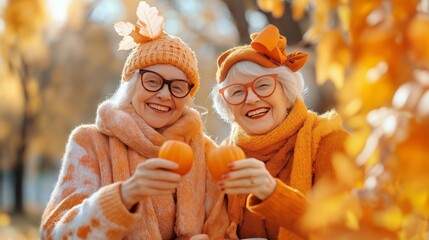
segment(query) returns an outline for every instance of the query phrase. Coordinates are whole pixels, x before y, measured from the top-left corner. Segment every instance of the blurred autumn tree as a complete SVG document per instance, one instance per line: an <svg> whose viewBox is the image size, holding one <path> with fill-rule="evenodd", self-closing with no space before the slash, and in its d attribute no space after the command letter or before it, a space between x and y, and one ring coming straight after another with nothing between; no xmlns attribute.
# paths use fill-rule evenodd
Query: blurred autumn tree
<svg viewBox="0 0 429 240"><path fill-rule="evenodd" d="M40 99L39 86L37 78L46 61L46 50L43 40L43 29L46 23L45 12L42 1L38 0L16 0L8 2L4 11L4 19L5 25L1 40L1 54L2 64L0 65L1 71L2 84L7 87L2 87L2 92L8 96L2 96L2 119L0 123L1 134L0 143L10 149L16 148L16 152L8 156L1 156L2 158L9 157L14 157L13 166L15 193L15 204L14 211L19 213L23 211L23 198L22 191L24 171L24 160L31 126L34 124L35 115L40 105ZM4 155L9 154L3 151ZM22 98L15 98L19 96Z"/></svg>
<svg viewBox="0 0 429 240"><path fill-rule="evenodd" d="M267 4L258 4L256 0L246 0L242 1L224 0L229 9L236 24L240 37L240 44L249 44L249 35L254 31L250 31L248 19L252 17L249 13L249 10L257 11L270 9L273 3L272 10L273 8L272 14L267 11L262 11L269 23L276 25L279 29L282 35L287 36L288 44L293 45L299 43L302 39L303 32L298 22L292 18L290 3L286 1L275 1L267 2Z"/></svg>
<svg viewBox="0 0 429 240"><path fill-rule="evenodd" d="M317 52L316 71L318 82L333 81L338 89L339 110L344 118L346 126L352 130L353 134L346 143L347 154L335 156L333 163L337 176L336 181L330 180L321 181L310 193L310 208L303 222L303 226L309 233L311 239L427 239L429 235L427 228L429 213L429 176L426 171L429 167L429 27L429 1L425 0L371 0L367 1L347 0L309 0L301 1L295 0L291 3L294 18L298 19L311 7L312 24L305 34L305 40L316 44ZM273 0L259 0L258 5L270 12L276 12L281 1Z"/></svg>
<svg viewBox="0 0 429 240"><path fill-rule="evenodd" d="M104 26L89 19L95 6L94 2L86 4L80 1L73 1L69 8L69 15L73 16L68 23L56 32L50 31L49 18L46 12L46 1L16 0L7 2L3 12L5 27L2 33L1 72L1 80L2 90L1 97L0 139L2 172L13 169L14 196L13 200L15 213L22 213L24 209L24 181L29 172L56 171L70 130L80 123L93 122L97 104L111 92L118 83L122 60L117 56L112 35Z"/></svg>

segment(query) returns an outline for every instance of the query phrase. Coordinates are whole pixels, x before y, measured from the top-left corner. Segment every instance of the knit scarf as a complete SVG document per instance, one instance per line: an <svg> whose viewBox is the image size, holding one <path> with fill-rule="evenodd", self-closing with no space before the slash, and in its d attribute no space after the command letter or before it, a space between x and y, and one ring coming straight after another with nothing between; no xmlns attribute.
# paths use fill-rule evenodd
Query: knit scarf
<svg viewBox="0 0 429 240"><path fill-rule="evenodd" d="M247 135L241 127L235 126L229 138L225 142L226 144L240 146L246 154L246 157L252 157L260 160L264 162L267 169L273 177L278 178L292 187L305 194L312 186L312 166L321 138L334 131L340 129L341 125L341 119L333 112L329 112L323 116L318 116L314 112L308 111L302 100L297 100L290 113L283 122L269 133L262 135ZM238 225L242 224L246 200L247 195L228 195L228 212L232 222ZM247 217L251 218L254 233L264 235L265 233L265 224L260 216L253 214ZM289 160L293 161L292 169L290 173L285 171Z"/></svg>
<svg viewBox="0 0 429 240"><path fill-rule="evenodd" d="M111 158L110 163L104 165L111 166L111 169L100 169L101 173L111 171L112 174L103 174L102 180L103 185L125 180L131 176L139 163L143 162L147 159L156 157L160 147L166 140L173 139L183 141L189 144L193 148L195 161L190 172L183 177L177 191L177 203L172 195L147 197L140 202L141 207L137 214L140 214L139 219L131 232L136 234L131 239L162 239L175 237L167 234L173 231L177 237L187 237L201 232L204 221L204 188L196 186L206 181L205 170L204 138L202 130L202 124L198 113L190 109L185 109L183 116L172 125L165 128L156 130L149 126L135 111L131 104L118 109L109 100L99 106L96 122L98 130L109 137L109 143Z"/></svg>

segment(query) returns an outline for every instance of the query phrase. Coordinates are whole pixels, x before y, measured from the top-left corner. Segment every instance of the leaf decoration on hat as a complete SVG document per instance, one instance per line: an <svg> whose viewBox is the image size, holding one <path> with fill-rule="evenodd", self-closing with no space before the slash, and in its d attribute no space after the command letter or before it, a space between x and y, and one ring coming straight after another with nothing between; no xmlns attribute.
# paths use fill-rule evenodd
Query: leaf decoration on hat
<svg viewBox="0 0 429 240"><path fill-rule="evenodd" d="M114 27L116 32L121 36L123 36L123 38L119 44L119 49L117 50L127 50L137 46L137 44L131 36L129 36L134 30L135 26L131 23L127 22L119 22L114 25Z"/></svg>
<svg viewBox="0 0 429 240"><path fill-rule="evenodd" d="M159 15L158 16L158 11L156 7L150 7L146 2L142 1L139 5L136 12L138 17L137 25L139 28L139 33L143 36L145 36L153 40L154 39L158 38L161 34L163 30L164 24L164 17Z"/></svg>
<svg viewBox="0 0 429 240"><path fill-rule="evenodd" d="M137 46L137 44L131 36L124 36L120 43L119 42L119 46L118 50L128 50L133 48Z"/></svg>
<svg viewBox="0 0 429 240"><path fill-rule="evenodd" d="M164 26L164 17L159 15L158 11L156 7L150 7L145 1L141 1L138 6L136 13L138 18L136 26L129 22L119 22L114 25L115 30L119 35L124 37L119 44L118 50L127 50L131 49L135 47L139 44L157 39L162 35Z"/></svg>
<svg viewBox="0 0 429 240"><path fill-rule="evenodd" d="M125 36L130 35L132 31L133 31L135 27L132 23L126 22L119 22L114 25L114 27L116 32L121 36Z"/></svg>

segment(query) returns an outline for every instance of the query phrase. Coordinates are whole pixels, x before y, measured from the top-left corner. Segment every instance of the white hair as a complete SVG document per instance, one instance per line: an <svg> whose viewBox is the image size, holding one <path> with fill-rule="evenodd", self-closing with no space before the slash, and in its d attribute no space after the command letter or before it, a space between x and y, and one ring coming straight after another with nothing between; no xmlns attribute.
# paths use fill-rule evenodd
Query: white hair
<svg viewBox="0 0 429 240"><path fill-rule="evenodd" d="M131 77L126 81L122 81L119 87L111 97L109 98L117 108L130 104L135 90L136 84L140 83L140 75L139 70L135 70L137 71L134 71ZM191 107L193 106L193 102L192 97L187 99L189 99L186 104L187 107Z"/></svg>
<svg viewBox="0 0 429 240"><path fill-rule="evenodd" d="M139 82L139 74L138 70L133 72L132 76L126 81L121 81L121 83L119 87L115 92L110 98L115 106L119 108L120 107L131 103L132 98L136 84L137 83Z"/></svg>
<svg viewBox="0 0 429 240"><path fill-rule="evenodd" d="M212 90L211 94L213 101L213 106L221 118L228 123L233 123L234 119L233 114L230 109L228 104L223 97L219 92L219 89L229 84L230 79L235 79L239 75L244 75L252 77L257 77L262 75L271 74L278 74L278 79L283 89L288 100L294 103L298 99L303 99L303 93L304 81L301 73L291 71L288 67L284 66L273 68L265 68L253 62L249 61L242 61L233 65L229 71L227 76L221 84L217 84Z"/></svg>

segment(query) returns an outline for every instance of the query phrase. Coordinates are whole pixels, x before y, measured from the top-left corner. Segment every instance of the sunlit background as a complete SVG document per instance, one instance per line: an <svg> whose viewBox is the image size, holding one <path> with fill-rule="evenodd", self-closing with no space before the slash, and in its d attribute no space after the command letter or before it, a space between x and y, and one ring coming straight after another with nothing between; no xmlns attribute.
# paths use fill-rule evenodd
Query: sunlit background
<svg viewBox="0 0 429 240"><path fill-rule="evenodd" d="M216 60L220 53L231 47L250 42L249 34L260 30L269 23L275 24L288 39L287 53L297 50L308 52L311 58L302 71L306 86L305 101L311 110L321 113L336 107L343 117L345 127L355 135L347 142L348 154L337 157L350 165L336 164L336 171L355 173L342 175L346 184L332 183L316 188L314 198L322 207L309 210L310 231L318 232L313 239L328 239L346 232L351 239L365 239L361 236L392 239L429 239L423 227L429 215L429 181L426 172L429 167L429 119L429 0L423 0L287 0L159 0L146 2L158 8L165 17L165 32L182 38L197 54L201 79L200 89L195 98L196 107L203 116L207 133L219 144L229 132L229 126L220 120L214 112L209 94L215 82ZM114 32L113 23L120 21L136 22L137 0L0 0L0 239L36 239L41 215L55 183L67 139L72 129L81 124L94 123L97 105L113 93L118 86L121 73L128 51L117 51L121 37ZM317 231L330 226L341 231ZM380 230L386 235L369 235ZM366 212L365 206L378 206ZM417 236L410 234L420 232L424 233Z"/></svg>

